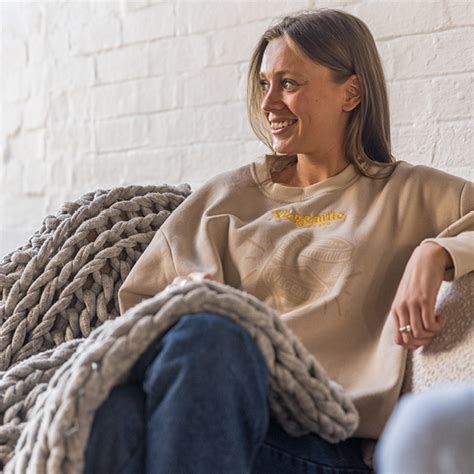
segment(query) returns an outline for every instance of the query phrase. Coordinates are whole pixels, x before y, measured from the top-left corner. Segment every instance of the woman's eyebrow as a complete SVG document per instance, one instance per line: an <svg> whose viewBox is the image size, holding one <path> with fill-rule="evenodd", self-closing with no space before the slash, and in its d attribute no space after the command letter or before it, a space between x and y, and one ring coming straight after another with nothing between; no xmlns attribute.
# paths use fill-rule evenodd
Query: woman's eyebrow
<svg viewBox="0 0 474 474"><path fill-rule="evenodd" d="M300 74L296 72L288 70L280 70L282 71L277 71L275 74L275 76L287 74L291 74L293 75L300 76ZM266 76L266 73L262 71L259 72L259 77L263 77Z"/></svg>

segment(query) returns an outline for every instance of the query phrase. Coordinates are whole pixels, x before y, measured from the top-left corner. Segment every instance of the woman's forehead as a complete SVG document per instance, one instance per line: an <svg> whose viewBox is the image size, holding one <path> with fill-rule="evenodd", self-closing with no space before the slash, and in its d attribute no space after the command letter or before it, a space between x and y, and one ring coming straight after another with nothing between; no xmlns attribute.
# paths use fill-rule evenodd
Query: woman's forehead
<svg viewBox="0 0 474 474"><path fill-rule="evenodd" d="M277 38L269 42L264 52L260 68L260 76L277 75L281 75L286 73L299 74L306 72L308 65L303 58L298 55L291 49L283 38Z"/></svg>
<svg viewBox="0 0 474 474"><path fill-rule="evenodd" d="M289 74L299 77L304 80L313 77L318 77L322 74L327 73L325 66L305 56L300 52L295 50L296 46L292 46L287 43L283 37L271 40L268 44L263 54L259 74L260 78L273 76L277 77Z"/></svg>

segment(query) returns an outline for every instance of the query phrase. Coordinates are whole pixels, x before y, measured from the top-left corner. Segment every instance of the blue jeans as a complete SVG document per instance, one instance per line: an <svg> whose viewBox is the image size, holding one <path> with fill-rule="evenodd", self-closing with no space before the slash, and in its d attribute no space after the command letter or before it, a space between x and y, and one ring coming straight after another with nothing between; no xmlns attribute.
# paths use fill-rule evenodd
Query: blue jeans
<svg viewBox="0 0 474 474"><path fill-rule="evenodd" d="M470 383L456 385L440 385L424 392L403 395L391 416L378 442L375 453L375 463L378 474L470 474L474 472L474 385Z"/></svg>
<svg viewBox="0 0 474 474"><path fill-rule="evenodd" d="M150 473L171 474L300 474L360 474L373 472L363 463L361 451L361 438L352 438L337 444L331 444L314 433L297 438L289 436L270 414L268 402L269 377L265 361L254 339L242 326L226 317L209 312L184 315L171 327L148 347L133 366L124 385L116 386L96 412L85 454L85 473L130 474Z"/></svg>

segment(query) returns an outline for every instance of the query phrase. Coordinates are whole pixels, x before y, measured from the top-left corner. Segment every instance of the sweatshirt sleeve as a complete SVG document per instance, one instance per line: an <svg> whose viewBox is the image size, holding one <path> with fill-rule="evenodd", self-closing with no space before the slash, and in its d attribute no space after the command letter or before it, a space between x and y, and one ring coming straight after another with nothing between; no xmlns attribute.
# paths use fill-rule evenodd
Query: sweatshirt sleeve
<svg viewBox="0 0 474 474"><path fill-rule="evenodd" d="M168 241L164 233L159 228L150 243L134 265L120 288L118 292L118 297L120 313L122 315L130 308L141 302L143 300L153 296L172 282L177 275L174 264L173 258Z"/></svg>
<svg viewBox="0 0 474 474"><path fill-rule="evenodd" d="M459 209L460 218L447 227L434 238L427 238L422 241L420 245L426 242L431 242L436 243L443 247L450 255L453 261L454 267L446 270L443 279L445 281L453 281L474 270L474 183L467 181L461 190Z"/></svg>
<svg viewBox="0 0 474 474"><path fill-rule="evenodd" d="M227 245L228 223L228 216L216 214L214 207L214 201L219 200L221 190L225 188L218 179L213 179L190 195L170 214L157 231L149 244L132 268L118 292L119 307L121 316L131 307L157 294L173 281L176 276L186 276L193 272L201 272L210 274L216 281L224 282L224 274L222 262L225 249Z"/></svg>

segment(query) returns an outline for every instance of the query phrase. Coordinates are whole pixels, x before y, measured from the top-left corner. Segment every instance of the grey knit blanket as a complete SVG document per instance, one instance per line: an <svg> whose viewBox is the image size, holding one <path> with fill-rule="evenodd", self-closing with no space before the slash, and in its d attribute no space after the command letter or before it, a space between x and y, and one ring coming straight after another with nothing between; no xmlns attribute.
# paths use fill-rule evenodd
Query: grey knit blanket
<svg viewBox="0 0 474 474"><path fill-rule="evenodd" d="M84 454L95 412L114 387L124 382L133 364L152 342L185 314L212 311L234 320L246 328L255 340L264 357L270 374L269 405L273 414L288 434L296 437L313 431L331 443L347 439L356 429L359 418L353 403L338 384L328 378L324 370L273 309L248 293L213 280L192 281L159 293L135 306L118 318L118 289L158 228L190 193L189 184L177 186L146 187L132 186L87 194L74 203L67 203L56 216L49 216L27 245L6 256L0 264L0 287L2 294L0 305L0 339L2 371L0 375L0 460L5 464L4 473L83 473Z"/></svg>

